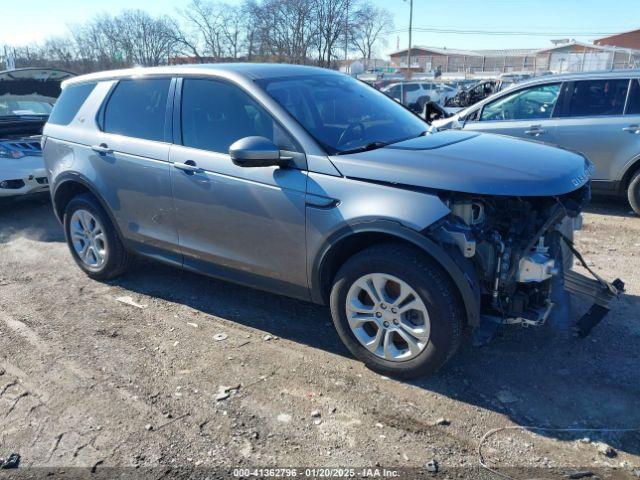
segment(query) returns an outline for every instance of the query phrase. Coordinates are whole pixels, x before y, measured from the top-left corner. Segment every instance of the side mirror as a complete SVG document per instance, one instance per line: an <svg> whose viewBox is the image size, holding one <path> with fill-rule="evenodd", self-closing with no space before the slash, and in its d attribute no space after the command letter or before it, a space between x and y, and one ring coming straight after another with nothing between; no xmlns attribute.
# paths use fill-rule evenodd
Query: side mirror
<svg viewBox="0 0 640 480"><path fill-rule="evenodd" d="M466 118L462 117L458 117L460 118L455 119L452 124L452 129L463 130L466 122Z"/></svg>
<svg viewBox="0 0 640 480"><path fill-rule="evenodd" d="M229 147L229 154L234 164L243 167L257 167L280 166L284 165L289 158L281 157L279 148L270 140L264 137L258 136L250 136L238 140Z"/></svg>

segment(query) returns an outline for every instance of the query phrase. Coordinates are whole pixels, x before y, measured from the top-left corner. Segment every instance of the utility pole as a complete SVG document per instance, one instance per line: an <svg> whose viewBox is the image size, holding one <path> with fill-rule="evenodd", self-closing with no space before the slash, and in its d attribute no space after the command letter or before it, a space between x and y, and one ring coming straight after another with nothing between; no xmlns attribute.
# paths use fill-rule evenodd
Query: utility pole
<svg viewBox="0 0 640 480"><path fill-rule="evenodd" d="M347 62L348 60L348 54L349 32L349 12L350 0L347 0L346 5L345 28L345 47L344 45L345 52L344 50L345 58L345 70L348 70ZM351 72L346 72L349 73Z"/></svg>
<svg viewBox="0 0 640 480"><path fill-rule="evenodd" d="M407 56L407 71L406 80L410 80L412 75L411 68L411 62L412 40L412 29L413 7L413 0L409 0L410 6L409 28L408 33L409 40Z"/></svg>

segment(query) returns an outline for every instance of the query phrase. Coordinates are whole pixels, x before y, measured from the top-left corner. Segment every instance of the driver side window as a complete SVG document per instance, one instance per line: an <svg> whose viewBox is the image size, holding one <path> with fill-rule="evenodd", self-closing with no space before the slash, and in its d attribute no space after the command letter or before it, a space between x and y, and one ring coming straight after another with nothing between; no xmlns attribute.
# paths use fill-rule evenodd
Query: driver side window
<svg viewBox="0 0 640 480"><path fill-rule="evenodd" d="M261 136L269 139L282 150L291 151L301 151L296 143L271 116L266 110L241 89L229 83L212 79L185 78L183 82L182 99L182 145L189 147L221 153L227 153L231 144L242 138L250 136Z"/></svg>
<svg viewBox="0 0 640 480"><path fill-rule="evenodd" d="M560 83L536 86L526 89L524 89L505 96L487 104L483 110L480 119L482 121L519 120L542 119L546 119L551 118L554 107L559 95L560 87Z"/></svg>

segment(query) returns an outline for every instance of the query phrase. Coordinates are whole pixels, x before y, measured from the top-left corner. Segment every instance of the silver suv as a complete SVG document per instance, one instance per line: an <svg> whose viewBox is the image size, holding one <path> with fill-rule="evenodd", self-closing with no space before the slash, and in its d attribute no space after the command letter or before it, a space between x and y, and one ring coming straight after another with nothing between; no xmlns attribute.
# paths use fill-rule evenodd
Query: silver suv
<svg viewBox="0 0 640 480"><path fill-rule="evenodd" d="M596 165L592 184L595 193L626 195L634 211L640 215L640 69L612 72L587 73L546 76L522 83L494 95L466 109L447 119L434 121L433 126L441 130L451 128L502 134L541 141L557 146L580 152Z"/></svg>
<svg viewBox="0 0 640 480"><path fill-rule="evenodd" d="M230 64L129 70L80 76L67 82L44 130L43 149L55 212L63 224L70 251L78 266L94 279L108 279L124 273L134 254L152 258L178 267L321 304L329 304L338 333L351 352L379 372L411 378L433 372L451 357L460 342L464 325L477 326L485 322L540 325L556 310L560 324L567 321L562 283L569 278L560 242L571 235L573 222L588 199L591 164L580 155L539 144L498 136L453 131L429 135L424 121L378 91L342 74L312 67L277 65ZM578 324L582 334L594 325Z"/></svg>

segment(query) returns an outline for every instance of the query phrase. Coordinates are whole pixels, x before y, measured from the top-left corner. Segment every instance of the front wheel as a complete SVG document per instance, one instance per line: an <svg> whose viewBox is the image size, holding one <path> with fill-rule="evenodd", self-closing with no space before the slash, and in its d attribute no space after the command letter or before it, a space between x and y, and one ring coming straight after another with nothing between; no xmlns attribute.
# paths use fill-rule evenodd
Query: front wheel
<svg viewBox="0 0 640 480"><path fill-rule="evenodd" d="M640 171L635 173L631 180L629 184L628 191L628 199L630 204L632 208L636 214L640 215Z"/></svg>
<svg viewBox="0 0 640 480"><path fill-rule="evenodd" d="M448 277L435 262L418 250L399 244L384 244L367 248L347 261L337 274L331 293L330 303L333 320L339 335L349 350L369 367L382 374L404 378L413 378L426 376L435 372L455 353L461 340L463 320L463 310L455 287Z"/></svg>

